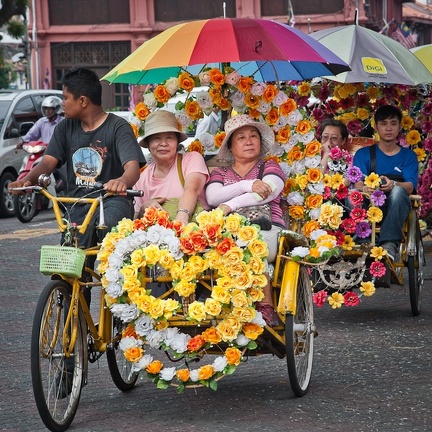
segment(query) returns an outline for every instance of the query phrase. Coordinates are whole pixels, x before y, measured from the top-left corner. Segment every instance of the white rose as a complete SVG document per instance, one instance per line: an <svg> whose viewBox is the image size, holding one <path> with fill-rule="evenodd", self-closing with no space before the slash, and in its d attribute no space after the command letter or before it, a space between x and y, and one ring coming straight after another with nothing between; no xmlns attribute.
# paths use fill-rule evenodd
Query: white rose
<svg viewBox="0 0 432 432"><path fill-rule="evenodd" d="M144 102L151 111L157 107L157 101L153 93L147 93L145 94L144 95Z"/></svg>
<svg viewBox="0 0 432 432"><path fill-rule="evenodd" d="M116 268L120 268L123 263L123 256L119 255L117 251L112 253L111 253L109 257L108 258L108 263L110 267Z"/></svg>
<svg viewBox="0 0 432 432"><path fill-rule="evenodd" d="M157 330L153 330L147 335L146 339L146 343L153 348L159 348L163 339L164 336L162 332Z"/></svg>
<svg viewBox="0 0 432 432"><path fill-rule="evenodd" d="M109 296L113 298L117 298L121 296L123 292L122 286L116 282L109 282L106 288L106 292Z"/></svg>
<svg viewBox="0 0 432 432"><path fill-rule="evenodd" d="M210 109L213 105L213 103L209 93L206 91L201 91L196 94L196 101L201 108L205 111Z"/></svg>
<svg viewBox="0 0 432 432"><path fill-rule="evenodd" d="M160 229L161 227L157 225L152 225L154 226L149 227L147 233L147 241L151 244L153 244L158 245L163 237L164 232Z"/></svg>
<svg viewBox="0 0 432 432"><path fill-rule="evenodd" d="M305 157L305 166L308 168L316 168L319 166L320 166L321 161L321 157L320 155L316 155L312 157Z"/></svg>
<svg viewBox="0 0 432 432"><path fill-rule="evenodd" d="M308 132L302 136L303 143L307 144L311 142L315 139L315 135L314 131L310 131Z"/></svg>
<svg viewBox="0 0 432 432"><path fill-rule="evenodd" d="M325 187L324 183L320 182L320 183L311 184L313 183L308 184L308 190L313 194L315 194L322 195L324 191Z"/></svg>
<svg viewBox="0 0 432 432"><path fill-rule="evenodd" d="M216 373L217 372L222 372L225 368L227 365L227 361L226 357L222 356L218 356L214 361L213 363L213 367Z"/></svg>
<svg viewBox="0 0 432 432"><path fill-rule="evenodd" d="M209 86L211 82L209 71L205 71L200 73L199 74L198 76L200 81L201 86Z"/></svg>
<svg viewBox="0 0 432 432"><path fill-rule="evenodd" d="M307 247L299 246L298 247L294 247L290 252L290 255L294 257L297 256L303 258L309 254L309 250Z"/></svg>
<svg viewBox="0 0 432 432"><path fill-rule="evenodd" d="M288 100L288 96L282 91L279 91L276 95L273 101L273 105L279 107L285 102Z"/></svg>
<svg viewBox="0 0 432 432"><path fill-rule="evenodd" d="M246 106L244 100L245 95L239 91L235 91L230 97L231 102L233 107L236 111L241 112L245 110Z"/></svg>
<svg viewBox="0 0 432 432"><path fill-rule="evenodd" d="M115 282L119 280L121 280L121 275L118 269L119 268L113 268L109 267L106 272L105 275L106 280L109 282Z"/></svg>
<svg viewBox="0 0 432 432"><path fill-rule="evenodd" d="M287 199L288 204L291 205L302 205L304 202L304 196L300 193L296 191L288 194Z"/></svg>
<svg viewBox="0 0 432 432"><path fill-rule="evenodd" d="M139 347L143 345L143 342L140 340L133 337L127 336L129 337L122 338L120 342L119 343L119 347L123 352L130 348Z"/></svg>
<svg viewBox="0 0 432 432"><path fill-rule="evenodd" d="M282 162L279 164L282 170L286 177L289 177L291 173L291 166L286 162Z"/></svg>
<svg viewBox="0 0 432 432"><path fill-rule="evenodd" d="M115 254L122 256L123 254L123 256L128 252L130 247L129 244L129 239L127 238L123 238L125 239L120 239L117 243L115 247Z"/></svg>
<svg viewBox="0 0 432 432"><path fill-rule="evenodd" d="M256 96L262 96L267 86L265 83L261 82L257 82L253 84L251 88L251 93Z"/></svg>
<svg viewBox="0 0 432 432"><path fill-rule="evenodd" d="M205 150L209 151L214 150L215 146L214 140L214 136L208 132L206 132L204 133L198 137L199 140L203 146Z"/></svg>
<svg viewBox="0 0 432 432"><path fill-rule="evenodd" d="M142 336L146 336L150 333L153 328L153 322L154 322L148 315L142 314L135 322L135 330L138 335Z"/></svg>
<svg viewBox="0 0 432 432"><path fill-rule="evenodd" d="M162 380L167 381L171 381L174 377L176 372L176 368L174 367L170 367L172 368L166 368L162 369L159 375Z"/></svg>
<svg viewBox="0 0 432 432"><path fill-rule="evenodd" d="M188 128L193 122L193 121L188 115L185 110L180 110L182 111L177 111L175 114L176 117L179 122L184 130Z"/></svg>
<svg viewBox="0 0 432 432"><path fill-rule="evenodd" d="M240 334L235 340L235 344L242 347L247 345L249 343L250 339L245 336L246 335Z"/></svg>
<svg viewBox="0 0 432 432"><path fill-rule="evenodd" d="M178 78L172 77L166 81L165 86L170 95L172 96L176 93L179 88L179 85Z"/></svg>
<svg viewBox="0 0 432 432"><path fill-rule="evenodd" d="M257 109L260 113L265 114L266 114L270 111L271 107L270 103L267 103L261 100L260 103L259 107Z"/></svg>
<svg viewBox="0 0 432 432"><path fill-rule="evenodd" d="M177 327L169 327L171 328L164 329L162 332L164 336L164 341L166 345L171 346L174 339L177 334L178 334L179 330Z"/></svg>
<svg viewBox="0 0 432 432"><path fill-rule="evenodd" d="M175 351L179 353L182 353L187 351L187 344L191 337L191 336L184 333L178 333L173 339L172 343L171 344L171 348Z"/></svg>
<svg viewBox="0 0 432 432"><path fill-rule="evenodd" d="M310 237L312 240L316 241L319 237L327 235L327 233L326 231L321 229L318 229L311 232Z"/></svg>
<svg viewBox="0 0 432 432"><path fill-rule="evenodd" d="M266 323L262 316L261 312L257 311L256 312L254 319L251 322L256 324L260 326L260 327L264 327L266 324Z"/></svg>
<svg viewBox="0 0 432 432"><path fill-rule="evenodd" d="M315 220L317 220L319 218L320 212L321 211L320 208L316 208L318 209L312 209L309 211L309 215L310 219Z"/></svg>
<svg viewBox="0 0 432 432"><path fill-rule="evenodd" d="M226 76L225 80L227 84L234 86L236 86L239 81L241 77L241 76L237 71L233 71L227 75Z"/></svg>
<svg viewBox="0 0 432 432"><path fill-rule="evenodd" d="M189 377L192 382L197 382L198 380L198 370L196 369L192 370L191 369Z"/></svg>
<svg viewBox="0 0 432 432"><path fill-rule="evenodd" d="M138 372L141 370L145 370L149 364L150 364L153 362L153 358L150 354L146 354L137 362L132 364L132 371L134 372Z"/></svg>
<svg viewBox="0 0 432 432"><path fill-rule="evenodd" d="M281 157L285 151L283 147L278 143L274 143L271 147L269 153L274 156Z"/></svg>
<svg viewBox="0 0 432 432"><path fill-rule="evenodd" d="M294 163L292 165L292 170L294 174L303 174L305 171L305 163L304 159L299 161L294 161Z"/></svg>
<svg viewBox="0 0 432 432"><path fill-rule="evenodd" d="M130 322L136 318L138 317L139 313L137 306L134 304L129 305L127 304L113 304L110 309L112 314L117 317L119 317L122 321L126 323Z"/></svg>
<svg viewBox="0 0 432 432"><path fill-rule="evenodd" d="M296 109L287 116L287 123L291 126L297 126L298 122L304 118L298 109Z"/></svg>

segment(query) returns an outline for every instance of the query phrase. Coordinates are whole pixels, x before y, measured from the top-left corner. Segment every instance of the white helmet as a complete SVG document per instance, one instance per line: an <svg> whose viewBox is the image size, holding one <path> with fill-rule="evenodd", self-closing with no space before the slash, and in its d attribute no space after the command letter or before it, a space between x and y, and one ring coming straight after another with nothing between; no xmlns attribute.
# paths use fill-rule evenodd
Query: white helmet
<svg viewBox="0 0 432 432"><path fill-rule="evenodd" d="M62 101L59 97L55 96L47 96L43 101L41 106L43 115L48 118L51 118L62 113L62 106L61 108ZM54 112L52 114L48 116L48 114L45 108L54 108Z"/></svg>

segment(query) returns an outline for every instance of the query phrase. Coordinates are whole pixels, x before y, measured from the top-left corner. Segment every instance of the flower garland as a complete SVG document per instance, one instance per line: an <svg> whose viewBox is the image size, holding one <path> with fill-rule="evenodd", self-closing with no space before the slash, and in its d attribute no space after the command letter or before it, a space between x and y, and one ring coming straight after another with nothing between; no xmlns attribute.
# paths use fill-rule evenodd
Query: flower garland
<svg viewBox="0 0 432 432"><path fill-rule="evenodd" d="M265 259L269 252L257 225L251 225L242 215L234 214L224 217L221 209L199 213L196 222L183 226L177 221L170 221L167 211L148 208L141 219L134 220L124 219L104 238L98 257L106 303L115 317L119 317L127 326L122 335L120 346L127 360L133 363L133 371L145 370L159 388L166 388L173 383L181 391L188 386L200 384L216 390L218 377L233 373L242 360L242 349L254 350L257 346L255 340L263 331L265 323L260 312L255 311L255 303L263 299L263 288L267 283L265 272ZM176 327L170 327L170 320L178 318L182 303L174 297L163 299L152 295L151 290L146 288L146 270L160 266L171 278L175 293L183 299L195 293L196 285L202 275L207 271L216 271L218 275L209 297L204 301L193 301L189 306L184 318L205 331L193 337ZM152 349L160 349L170 353L168 358L183 359L186 367L168 367L148 353ZM222 353L212 363L193 370L189 368L188 362L202 357L215 346Z"/></svg>

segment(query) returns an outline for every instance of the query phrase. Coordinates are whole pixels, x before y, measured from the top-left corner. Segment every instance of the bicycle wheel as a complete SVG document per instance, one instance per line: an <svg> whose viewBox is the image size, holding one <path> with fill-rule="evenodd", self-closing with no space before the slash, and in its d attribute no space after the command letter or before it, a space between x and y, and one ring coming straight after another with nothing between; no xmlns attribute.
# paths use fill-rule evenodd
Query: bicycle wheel
<svg viewBox="0 0 432 432"><path fill-rule="evenodd" d="M124 391L129 391L135 386L138 376L138 372L132 372L132 363L127 361L123 353L119 347L119 343L121 339L122 331L125 326L119 318L112 317L112 335L113 343L106 351L109 370L113 381L119 390Z"/></svg>
<svg viewBox="0 0 432 432"><path fill-rule="evenodd" d="M313 359L313 345L315 333L315 328L313 314L312 292L310 279L306 267L301 265L297 284L296 309L296 315L286 314L285 331L285 336L287 360L288 372L290 382L293 392L296 396L300 397L307 393L311 378Z"/></svg>
<svg viewBox="0 0 432 432"><path fill-rule="evenodd" d="M37 305L33 323L31 347L31 368L33 391L37 407L42 420L48 429L55 432L65 431L72 422L77 410L84 378L83 374L85 353L83 328L85 328L83 315L79 313L76 342L71 356L67 358L64 352L63 339L65 320L70 307L72 288L68 283L60 280L54 280L47 284L41 294Z"/></svg>
<svg viewBox="0 0 432 432"><path fill-rule="evenodd" d="M421 296L424 284L424 276L423 272L424 260L424 249L419 226L417 220L416 225L416 240L417 244L415 256L408 256L407 262L407 266L409 282L409 288L411 309L413 316L417 316L420 314L421 306Z"/></svg>

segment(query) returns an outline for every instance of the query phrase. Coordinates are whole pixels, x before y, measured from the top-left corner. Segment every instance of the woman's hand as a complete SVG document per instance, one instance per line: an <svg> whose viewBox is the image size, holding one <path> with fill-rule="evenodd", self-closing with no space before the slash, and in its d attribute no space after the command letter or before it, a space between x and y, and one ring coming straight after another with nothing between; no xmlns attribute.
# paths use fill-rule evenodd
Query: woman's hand
<svg viewBox="0 0 432 432"><path fill-rule="evenodd" d="M231 213L232 210L228 205L224 204L220 204L217 208L221 209L223 211L224 215L225 216L226 216L230 213Z"/></svg>
<svg viewBox="0 0 432 432"><path fill-rule="evenodd" d="M168 199L166 198L165 198L160 197L156 198L145 201L143 205L142 205L137 217L140 218L143 216L145 209L149 207L153 207L159 209L163 209L162 204Z"/></svg>
<svg viewBox="0 0 432 432"><path fill-rule="evenodd" d="M261 197L264 201L272 192L272 189L269 184L266 183L261 180L257 179L258 180L255 180L252 186L252 192L256 193L261 196Z"/></svg>

